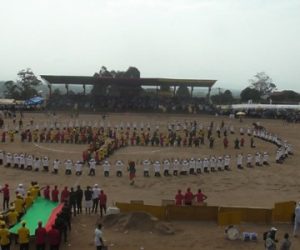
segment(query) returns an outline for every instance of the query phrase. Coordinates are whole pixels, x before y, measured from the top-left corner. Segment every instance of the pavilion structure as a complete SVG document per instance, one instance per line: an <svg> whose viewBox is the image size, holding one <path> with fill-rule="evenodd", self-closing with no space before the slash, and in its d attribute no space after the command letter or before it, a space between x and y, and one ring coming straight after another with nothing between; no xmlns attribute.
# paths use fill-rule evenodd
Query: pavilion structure
<svg viewBox="0 0 300 250"><path fill-rule="evenodd" d="M57 84L64 84L68 95L69 85L82 85L83 89L83 93L86 94L86 85L98 85L109 86L116 85L121 86L124 88L129 88L139 86L156 87L157 93L161 87L173 87L173 96L175 96L177 88L181 86L185 86L190 88L191 96L193 95L194 88L199 87L204 88L208 88L208 98L210 97L211 87L215 84L216 80L195 79L182 79L160 78L111 78L88 76L73 76L51 75L41 75L41 78L46 81L49 89L49 96L51 96L52 90L52 85Z"/></svg>

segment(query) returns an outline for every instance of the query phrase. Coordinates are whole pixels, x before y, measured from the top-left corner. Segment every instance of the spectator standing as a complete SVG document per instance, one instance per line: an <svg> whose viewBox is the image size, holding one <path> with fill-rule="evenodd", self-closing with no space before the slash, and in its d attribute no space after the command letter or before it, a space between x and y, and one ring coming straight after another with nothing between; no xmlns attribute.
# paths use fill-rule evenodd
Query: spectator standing
<svg viewBox="0 0 300 250"><path fill-rule="evenodd" d="M82 213L82 203L83 195L83 191L80 186L80 185L77 186L76 195L76 199L77 213Z"/></svg>
<svg viewBox="0 0 300 250"><path fill-rule="evenodd" d="M92 211L93 213L97 213L99 200L99 197L101 189L98 186L98 184L95 184L92 191L92 201L93 199Z"/></svg>
<svg viewBox="0 0 300 250"><path fill-rule="evenodd" d="M59 247L61 239L59 230L54 226L56 225L52 225L52 227L49 231L47 237L48 235L49 247L50 245L50 250L59 250Z"/></svg>
<svg viewBox="0 0 300 250"><path fill-rule="evenodd" d="M98 224L97 228L95 230L95 236L94 243L95 241L96 250L102 250L102 248L104 245L102 237L103 234L101 228L102 230L102 224Z"/></svg>
<svg viewBox="0 0 300 250"><path fill-rule="evenodd" d="M58 196L59 198L59 189L58 191L56 184L55 186L51 193L52 201L54 202L58 202L59 201Z"/></svg>
<svg viewBox="0 0 300 250"><path fill-rule="evenodd" d="M38 227L35 231L35 238L36 250L45 250L46 246L46 241L47 233L45 228L43 226L42 228L42 223L40 220L38 223Z"/></svg>
<svg viewBox="0 0 300 250"><path fill-rule="evenodd" d="M87 186L87 187L84 193L85 199L85 205L86 215L87 213L89 214L91 213L92 203L93 203L92 198L93 192L90 187L91 186Z"/></svg>
<svg viewBox="0 0 300 250"><path fill-rule="evenodd" d="M1 191L3 194L3 211L7 210L9 207L10 193L9 189L9 185L8 184L4 184L6 185L1 189Z"/></svg>
<svg viewBox="0 0 300 250"><path fill-rule="evenodd" d="M17 232L18 238L18 242L20 245L20 250L28 250L29 248L30 231L29 230L26 226L26 222L24 221L22 221L21 224L21 228L19 228Z"/></svg>
<svg viewBox="0 0 300 250"><path fill-rule="evenodd" d="M100 192L99 198L100 208L100 216L103 217L103 211L105 215L106 214L106 210L107 196L102 189Z"/></svg>
<svg viewBox="0 0 300 250"><path fill-rule="evenodd" d="M180 206L183 205L184 197L184 195L182 194L180 189L179 189L175 197L175 204Z"/></svg>
<svg viewBox="0 0 300 250"><path fill-rule="evenodd" d="M289 239L289 234L287 233L285 233L283 242L281 243L280 250L290 250L291 245L291 241Z"/></svg>

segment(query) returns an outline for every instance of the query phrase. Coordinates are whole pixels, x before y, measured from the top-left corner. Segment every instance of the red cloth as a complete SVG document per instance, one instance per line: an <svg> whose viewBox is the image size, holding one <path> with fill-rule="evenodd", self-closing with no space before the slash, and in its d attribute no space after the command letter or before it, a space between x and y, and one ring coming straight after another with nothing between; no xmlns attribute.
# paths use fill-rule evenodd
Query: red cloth
<svg viewBox="0 0 300 250"><path fill-rule="evenodd" d="M44 191L44 198L50 200L50 189L48 188L47 187Z"/></svg>
<svg viewBox="0 0 300 250"><path fill-rule="evenodd" d="M184 198L184 196L180 193L178 193L175 197L175 204L178 205L182 205Z"/></svg>
<svg viewBox="0 0 300 250"><path fill-rule="evenodd" d="M52 228L48 233L49 244L55 246L55 245L59 245L60 243L60 234L59 230L55 229L57 228Z"/></svg>
<svg viewBox="0 0 300 250"><path fill-rule="evenodd" d="M46 238L47 234L46 229L42 227L38 227L35 231L35 241L37 245L44 244L46 243Z"/></svg>
<svg viewBox="0 0 300 250"><path fill-rule="evenodd" d="M99 201L101 205L105 205L107 201L107 197L105 193L100 193L99 197Z"/></svg>
<svg viewBox="0 0 300 250"><path fill-rule="evenodd" d="M202 192L198 192L195 196L196 196L197 202L203 202L204 201L206 197Z"/></svg>
<svg viewBox="0 0 300 250"><path fill-rule="evenodd" d="M9 188L8 187L5 187L2 189L3 195L4 198L9 198L10 197Z"/></svg>
<svg viewBox="0 0 300 250"><path fill-rule="evenodd" d="M69 191L66 189L64 189L61 194L61 202L63 202L69 198Z"/></svg>
<svg viewBox="0 0 300 250"><path fill-rule="evenodd" d="M54 225L57 215L58 214L61 212L64 205L62 202L61 204L60 204L55 208L53 209L51 214L45 227L47 232L49 232L51 230L52 226L53 225Z"/></svg>
<svg viewBox="0 0 300 250"><path fill-rule="evenodd" d="M190 203L191 204L194 198L194 196L192 192L188 191L184 194L186 195L184 197L185 203Z"/></svg>
<svg viewBox="0 0 300 250"><path fill-rule="evenodd" d="M52 201L57 202L60 200L58 198L59 192L57 189L55 189L53 190L52 191Z"/></svg>

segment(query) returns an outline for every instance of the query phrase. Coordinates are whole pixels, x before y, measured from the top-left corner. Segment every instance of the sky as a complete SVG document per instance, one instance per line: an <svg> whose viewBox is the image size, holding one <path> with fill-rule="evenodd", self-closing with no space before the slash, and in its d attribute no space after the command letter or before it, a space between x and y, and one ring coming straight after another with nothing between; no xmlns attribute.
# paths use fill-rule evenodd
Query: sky
<svg viewBox="0 0 300 250"><path fill-rule="evenodd" d="M258 72L264 71L271 77L279 90L290 89L300 92L300 0L103 0L0 0L0 80L15 80L20 69L31 68L36 75L44 74L63 75L92 75L104 65L109 69L125 70L130 66L136 66L140 71L142 77L156 77L206 79L218 80L215 86L226 89L243 89L249 85L249 80Z"/></svg>

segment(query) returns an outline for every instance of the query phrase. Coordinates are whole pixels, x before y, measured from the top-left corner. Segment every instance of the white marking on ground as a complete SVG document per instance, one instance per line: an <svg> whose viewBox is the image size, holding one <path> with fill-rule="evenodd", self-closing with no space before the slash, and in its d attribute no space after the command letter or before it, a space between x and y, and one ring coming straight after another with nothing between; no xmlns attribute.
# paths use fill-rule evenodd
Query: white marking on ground
<svg viewBox="0 0 300 250"><path fill-rule="evenodd" d="M33 143L33 145L41 149L50 151L54 152L65 153L76 154L80 154L83 152L78 151L80 152L76 151L71 151L56 149L51 148L39 145L40 144Z"/></svg>

